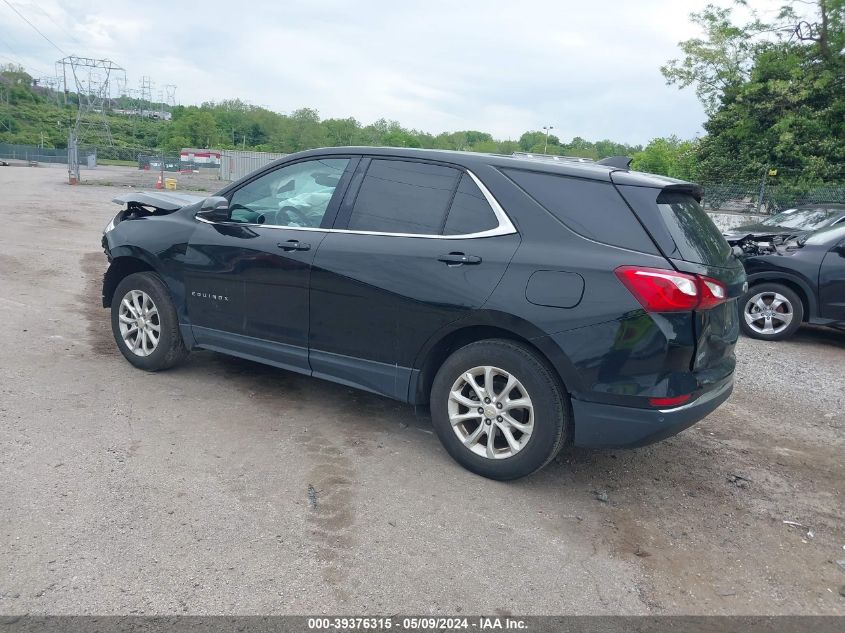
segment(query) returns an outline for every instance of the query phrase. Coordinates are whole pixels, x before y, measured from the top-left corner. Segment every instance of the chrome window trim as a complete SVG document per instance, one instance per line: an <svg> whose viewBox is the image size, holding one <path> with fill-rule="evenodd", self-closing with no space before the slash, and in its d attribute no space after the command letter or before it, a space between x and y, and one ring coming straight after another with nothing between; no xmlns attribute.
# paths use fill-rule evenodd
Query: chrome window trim
<svg viewBox="0 0 845 633"><path fill-rule="evenodd" d="M341 233L365 235L453 240L460 239L471 239L516 234L517 230L507 214L486 186L472 171L460 169L464 173L468 174L484 196L497 218L498 226L492 229L475 233L454 235L420 234L372 231L311 227L297 227L281 225L231 222L216 222L195 216L198 221L209 224L248 227L254 227L328 233Z"/></svg>

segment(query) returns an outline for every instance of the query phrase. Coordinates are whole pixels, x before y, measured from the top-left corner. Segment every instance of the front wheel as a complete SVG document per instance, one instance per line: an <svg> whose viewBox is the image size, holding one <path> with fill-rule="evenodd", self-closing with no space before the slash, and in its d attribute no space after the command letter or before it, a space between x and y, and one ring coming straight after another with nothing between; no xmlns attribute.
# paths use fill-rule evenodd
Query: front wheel
<svg viewBox="0 0 845 633"><path fill-rule="evenodd" d="M751 287L742 300L742 318L740 322L741 329L747 336L763 340L781 340L792 336L800 326L803 318L803 305L801 300L793 290L781 284L773 283L764 283Z"/></svg>
<svg viewBox="0 0 845 633"><path fill-rule="evenodd" d="M432 385L430 404L433 425L443 445L453 458L470 471L492 479L511 480L531 474L553 459L565 441L571 419L568 398L555 374L536 353L525 345L507 340L492 339L472 343L454 352L441 366Z"/></svg>
<svg viewBox="0 0 845 633"><path fill-rule="evenodd" d="M112 300L111 311L112 331L119 350L133 366L149 371L157 371L169 368L184 360L188 353L184 345L179 329L178 318L174 304L164 283L158 275L152 272L142 272L129 275L118 284Z"/></svg>

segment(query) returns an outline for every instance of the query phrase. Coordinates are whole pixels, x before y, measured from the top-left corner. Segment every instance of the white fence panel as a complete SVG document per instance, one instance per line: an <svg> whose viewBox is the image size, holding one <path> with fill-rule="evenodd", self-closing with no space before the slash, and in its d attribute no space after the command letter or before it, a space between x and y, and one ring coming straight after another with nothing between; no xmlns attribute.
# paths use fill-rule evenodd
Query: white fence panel
<svg viewBox="0 0 845 633"><path fill-rule="evenodd" d="M266 165L271 162L283 157L288 154L276 153L245 151L225 150L221 151L220 176L220 180L234 181Z"/></svg>

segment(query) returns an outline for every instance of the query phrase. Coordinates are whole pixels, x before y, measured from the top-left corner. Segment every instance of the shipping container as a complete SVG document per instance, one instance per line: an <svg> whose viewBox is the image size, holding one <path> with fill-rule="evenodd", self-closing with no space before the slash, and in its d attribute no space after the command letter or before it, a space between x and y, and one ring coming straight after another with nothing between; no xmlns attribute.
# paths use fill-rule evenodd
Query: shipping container
<svg viewBox="0 0 845 633"><path fill-rule="evenodd" d="M221 150L220 176L220 180L234 181L288 154L279 153L257 152L247 151Z"/></svg>

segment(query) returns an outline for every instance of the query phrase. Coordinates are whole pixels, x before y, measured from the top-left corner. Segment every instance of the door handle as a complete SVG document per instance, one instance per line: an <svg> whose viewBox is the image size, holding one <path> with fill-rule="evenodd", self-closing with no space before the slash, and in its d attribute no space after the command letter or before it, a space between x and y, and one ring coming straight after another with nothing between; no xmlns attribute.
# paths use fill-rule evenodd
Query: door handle
<svg viewBox="0 0 845 633"><path fill-rule="evenodd" d="M482 260L480 256L469 255L459 252L454 252L442 255L438 257L438 261L443 262L451 266L456 266L464 264L471 265L480 264Z"/></svg>
<svg viewBox="0 0 845 633"><path fill-rule="evenodd" d="M287 240L289 241L277 243L277 247L285 251L307 251L311 249L311 245L307 243L301 243L297 240Z"/></svg>

